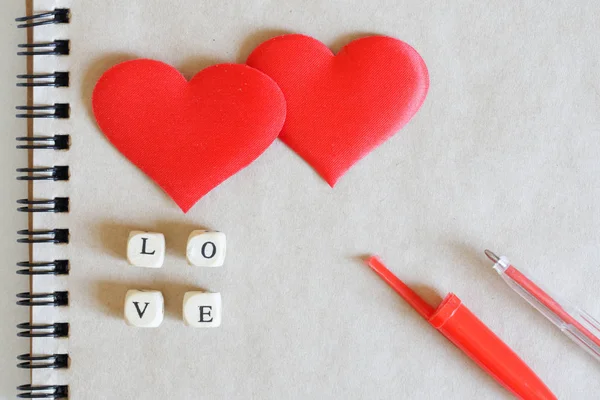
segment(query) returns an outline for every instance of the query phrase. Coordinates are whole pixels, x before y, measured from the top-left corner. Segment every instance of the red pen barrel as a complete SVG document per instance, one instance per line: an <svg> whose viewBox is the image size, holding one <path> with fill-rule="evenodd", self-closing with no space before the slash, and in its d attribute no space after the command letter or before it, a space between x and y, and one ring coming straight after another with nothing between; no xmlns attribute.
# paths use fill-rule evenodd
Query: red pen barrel
<svg viewBox="0 0 600 400"><path fill-rule="evenodd" d="M428 320L430 324L457 346L508 390L520 399L529 400L556 399L556 397L527 365L501 340L466 307L456 295L449 293Z"/></svg>

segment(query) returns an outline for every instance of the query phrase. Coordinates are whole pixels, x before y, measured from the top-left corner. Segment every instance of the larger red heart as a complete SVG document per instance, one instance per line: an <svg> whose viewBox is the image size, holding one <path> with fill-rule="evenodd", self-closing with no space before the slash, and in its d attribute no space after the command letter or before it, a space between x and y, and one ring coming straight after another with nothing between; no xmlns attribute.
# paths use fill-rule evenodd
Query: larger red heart
<svg viewBox="0 0 600 400"><path fill-rule="evenodd" d="M95 86L92 99L94 115L100 128L117 149L151 178L186 212L205 194L256 159L277 137L285 120L286 109L284 96L275 82L265 74L246 65L224 64L213 66L200 71L189 82L173 67L155 60L141 59L118 64L104 73Z"/></svg>
<svg viewBox="0 0 600 400"><path fill-rule="evenodd" d="M249 56L247 64L266 73L278 83L284 94L287 102L287 118L279 138L303 158L333 187L339 178L356 162L403 127L419 109L425 98L429 87L428 73L424 61L412 47L401 41L390 37L380 36L367 37L353 41L335 55L322 43L304 35L293 34L276 37L261 44Z"/></svg>

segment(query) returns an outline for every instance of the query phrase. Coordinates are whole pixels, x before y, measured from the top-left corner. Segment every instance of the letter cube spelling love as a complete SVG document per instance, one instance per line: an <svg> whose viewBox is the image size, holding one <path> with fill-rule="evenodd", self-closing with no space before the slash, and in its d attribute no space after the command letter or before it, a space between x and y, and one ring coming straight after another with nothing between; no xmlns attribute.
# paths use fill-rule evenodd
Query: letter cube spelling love
<svg viewBox="0 0 600 400"><path fill-rule="evenodd" d="M125 298L124 313L125 319L129 325L140 327L156 327L160 325L164 317L164 299L160 291L150 290L132 290L127 291ZM226 249L226 237L224 233L201 230L195 230L189 235L186 250L186 256L190 264L194 266L218 267L223 265ZM221 322L221 294L195 291L185 293L183 301L183 319L187 325L195 327L219 327ZM162 233L138 231L131 231L128 238L127 247L127 259L131 265L150 268L161 268L164 261L165 255L165 239Z"/></svg>

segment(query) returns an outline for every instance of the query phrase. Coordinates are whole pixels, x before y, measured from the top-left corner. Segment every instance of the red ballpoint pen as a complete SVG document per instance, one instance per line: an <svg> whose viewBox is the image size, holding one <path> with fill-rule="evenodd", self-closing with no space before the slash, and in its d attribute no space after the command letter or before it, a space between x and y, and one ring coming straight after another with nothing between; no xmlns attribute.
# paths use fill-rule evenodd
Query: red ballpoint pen
<svg viewBox="0 0 600 400"><path fill-rule="evenodd" d="M499 257L489 250L485 250L486 256L495 263L493 267L508 285L561 330L567 336L593 356L596 360L600 361L600 323L587 313L539 286L518 270L504 257Z"/></svg>

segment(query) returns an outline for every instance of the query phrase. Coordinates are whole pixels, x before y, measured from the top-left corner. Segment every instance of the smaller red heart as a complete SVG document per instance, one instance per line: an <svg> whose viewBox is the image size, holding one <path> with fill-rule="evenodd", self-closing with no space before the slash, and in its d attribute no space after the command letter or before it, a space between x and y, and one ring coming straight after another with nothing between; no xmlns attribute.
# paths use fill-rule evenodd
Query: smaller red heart
<svg viewBox="0 0 600 400"><path fill-rule="evenodd" d="M412 47L401 41L390 37L380 36L366 37L350 42L336 56L322 43L308 36L293 34L274 38L261 44L252 52L247 61L249 65L266 73L278 83L287 100L287 118L279 138L306 161L333 187L339 178L355 163L402 128L418 110L426 97L429 85L428 73L424 61Z"/></svg>
<svg viewBox="0 0 600 400"><path fill-rule="evenodd" d="M176 69L162 62L146 59L139 59L118 64L104 73L95 86L92 101L94 114L100 128L113 145L126 157L151 178L186 212L203 196L222 182L249 164L265 151L278 135L285 121L286 109L283 94L274 81L263 73L246 65L232 64L220 64L201 70L189 82Z"/></svg>

